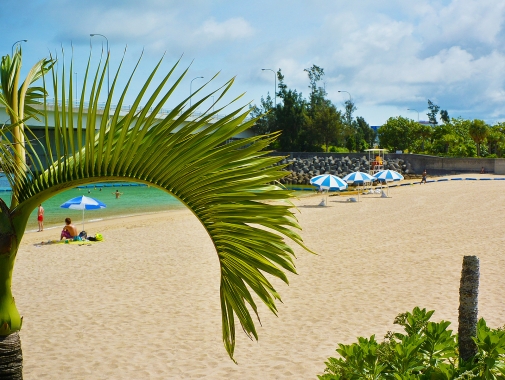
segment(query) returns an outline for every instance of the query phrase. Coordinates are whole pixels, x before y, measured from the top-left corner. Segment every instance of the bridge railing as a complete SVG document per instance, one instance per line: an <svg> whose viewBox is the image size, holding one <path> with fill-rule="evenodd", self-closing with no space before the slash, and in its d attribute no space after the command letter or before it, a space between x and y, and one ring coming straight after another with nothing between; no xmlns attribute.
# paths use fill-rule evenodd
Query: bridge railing
<svg viewBox="0 0 505 380"><path fill-rule="evenodd" d="M173 109L165 109L163 108L158 111L157 115L160 117L167 115L173 111ZM131 111L132 105L124 105L120 107L120 111L128 112ZM56 104L55 98L46 100L46 104L49 106L55 106ZM98 102L98 109L104 110L107 102ZM190 115L193 117L197 117L202 116L205 112L194 112ZM73 107L76 108L80 107L80 101L73 101ZM212 119L218 120L226 116L217 114ZM114 111L118 108L116 104L111 104L110 110ZM89 109L89 102L85 101L83 105L85 109ZM137 108L137 111L141 111L145 108L139 105ZM149 107L149 112L153 112L155 107ZM179 110L178 115L182 115L182 113L186 111L184 109L180 111ZM61 106L62 104L61 100L58 100L58 106ZM69 100L67 99L65 104L69 104Z"/></svg>

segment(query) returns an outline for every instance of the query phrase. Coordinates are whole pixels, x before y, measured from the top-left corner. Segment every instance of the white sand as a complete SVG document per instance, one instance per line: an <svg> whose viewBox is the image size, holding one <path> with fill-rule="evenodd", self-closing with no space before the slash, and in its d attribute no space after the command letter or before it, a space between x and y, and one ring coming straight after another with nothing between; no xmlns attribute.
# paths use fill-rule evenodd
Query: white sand
<svg viewBox="0 0 505 380"><path fill-rule="evenodd" d="M417 306L436 310L433 320L449 319L457 331L458 293L462 256L477 255L481 263L479 314L493 327L505 325L505 254L505 201L505 181L451 181L393 188L389 200L365 195L359 203L345 202L345 197L329 197L329 207L316 207L322 196L312 196L297 201L305 243L320 254L316 256L297 249L297 275L290 275L290 287L275 281L285 304L279 304L279 318L261 306L260 311L263 327L258 326L259 342L249 341L239 327L237 332L236 365L228 358L221 341L218 262L210 240L196 218L187 210L87 224L88 233L102 232L107 241L89 246L66 245L34 246L35 242L57 238L58 230L26 234L19 252L13 278L13 292L24 322L21 334L27 379L313 379L324 370L326 357L335 355L336 343L352 343L356 337L376 334L379 339L389 330L396 315Z"/></svg>

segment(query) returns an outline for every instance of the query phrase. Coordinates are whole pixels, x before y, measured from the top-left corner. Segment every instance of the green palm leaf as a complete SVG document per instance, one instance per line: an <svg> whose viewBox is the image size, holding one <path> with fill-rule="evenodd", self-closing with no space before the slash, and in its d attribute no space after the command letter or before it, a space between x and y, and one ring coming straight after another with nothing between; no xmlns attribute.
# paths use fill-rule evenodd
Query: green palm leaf
<svg viewBox="0 0 505 380"><path fill-rule="evenodd" d="M108 60L92 74L89 61L84 84L93 75L91 90L83 88L79 101L80 107L76 112L72 106L72 67L68 72L69 81L67 86L64 64L61 76L52 68L53 91L56 99L54 124L55 142L53 150L47 138L37 142L44 147L43 155L37 156L31 142L34 138L27 127L24 132L33 168L16 166L16 153L8 143L0 149L0 157L4 163L5 172L13 185L13 204L10 211L22 216L19 229L24 229L31 211L39 204L57 193L84 183L120 180L151 184L175 196L189 208L203 225L213 242L221 268L221 302L224 346L232 359L235 345L235 317L249 337L258 338L251 310L257 317L257 307L254 298L259 298L272 312L276 313L275 300L281 298L265 275L271 275L289 283L285 271L295 273L294 253L284 239L289 239L305 248L296 229L300 228L291 210L293 206L289 201L293 193L274 184L287 173L277 164L279 157L270 157L265 149L278 135L257 136L226 144L227 140L252 126L255 120L247 120L248 112L243 106L216 121L212 119L223 108L192 118L193 112L214 94L221 99L231 87L233 80L187 107L188 98L176 106L168 115L161 119L156 116L188 71L176 78L173 85L167 86L178 63L163 78L150 96L146 95L161 62L154 69L128 112L121 112L131 78L120 95L117 107L113 111L111 101L119 72L115 76L105 108L99 111L98 101L108 64ZM47 105L44 109L47 137L50 129L47 119ZM88 111L84 110L85 94L88 94ZM33 93L44 94L45 80L44 87ZM40 98L34 95L27 104ZM66 102L66 94L70 95L70 102Z"/></svg>

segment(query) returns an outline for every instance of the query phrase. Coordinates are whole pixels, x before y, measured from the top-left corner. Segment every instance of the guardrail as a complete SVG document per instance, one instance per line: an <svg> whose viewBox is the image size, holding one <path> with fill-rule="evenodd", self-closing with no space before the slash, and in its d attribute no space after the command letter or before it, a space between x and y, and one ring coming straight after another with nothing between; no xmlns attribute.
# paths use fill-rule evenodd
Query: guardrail
<svg viewBox="0 0 505 380"><path fill-rule="evenodd" d="M167 115L173 111L173 109L165 109L163 108L158 111L157 115L161 117ZM129 112L131 111L132 107L131 105L124 105L120 107L120 111ZM46 100L46 104L53 107L57 104L55 98L51 99ZM106 102L98 102L97 106L99 110L105 110ZM72 101L72 108L80 108L80 101ZM193 117L198 117L204 115L204 112L194 112L190 115ZM118 108L117 104L110 104L110 110L114 112ZM224 117L224 115L215 114L213 118L218 120ZM84 109L89 109L90 103L86 101L83 104ZM137 107L137 111L141 111L145 109L145 107L140 105ZM154 112L154 107L149 107L148 112ZM183 109L176 114L181 115L186 111ZM57 103L58 106L62 106L62 103L60 99ZM65 102L68 106L69 102L69 98Z"/></svg>

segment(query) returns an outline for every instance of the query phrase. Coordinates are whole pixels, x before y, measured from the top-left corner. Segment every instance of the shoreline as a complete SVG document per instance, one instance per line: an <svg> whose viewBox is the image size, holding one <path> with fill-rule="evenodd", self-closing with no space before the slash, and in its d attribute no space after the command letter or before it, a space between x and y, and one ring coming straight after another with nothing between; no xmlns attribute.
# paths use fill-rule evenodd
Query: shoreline
<svg viewBox="0 0 505 380"><path fill-rule="evenodd" d="M145 212L123 214L119 214L108 217L86 220L85 225L97 223L113 223L115 221L127 218L133 218L145 216L162 214L166 213L168 214L183 211L190 211L181 203L176 206L168 210ZM470 173L467 175L428 176L427 184L431 184L440 182L443 183L454 180L459 180L463 181L470 180L505 180L505 175L481 174ZM401 181L389 182L389 188L394 188L406 186L420 185L420 178L413 179L409 178ZM316 197L326 195L325 192L320 193L316 190L312 191L303 190L305 191L298 191L299 195L292 199L301 200L307 198ZM327 194L329 197L349 197L357 195L357 190L351 187L351 190L342 191L333 191ZM62 228L63 224L59 225L52 224L48 227L44 227L44 231ZM29 234L40 231L34 229L25 230L25 234ZM79 229L80 220L75 219L75 224ZM360 196L369 196L369 194L360 193ZM384 184L381 188L387 188L388 186ZM380 187L375 184L373 188Z"/></svg>
<svg viewBox="0 0 505 380"><path fill-rule="evenodd" d="M181 207L177 207L170 210L157 211L151 212L136 213L130 214L120 214L108 217L86 220L85 225L102 222L112 222L119 219L132 218L149 215L154 215L162 213L170 213L179 211L187 209L181 203ZM49 227L44 226L44 231L49 230L58 229L63 227L64 223L61 223L61 225L55 225L51 224ZM80 224L82 225L81 221L76 219L74 223L78 229ZM40 232L38 230L26 230L25 234L29 233Z"/></svg>

